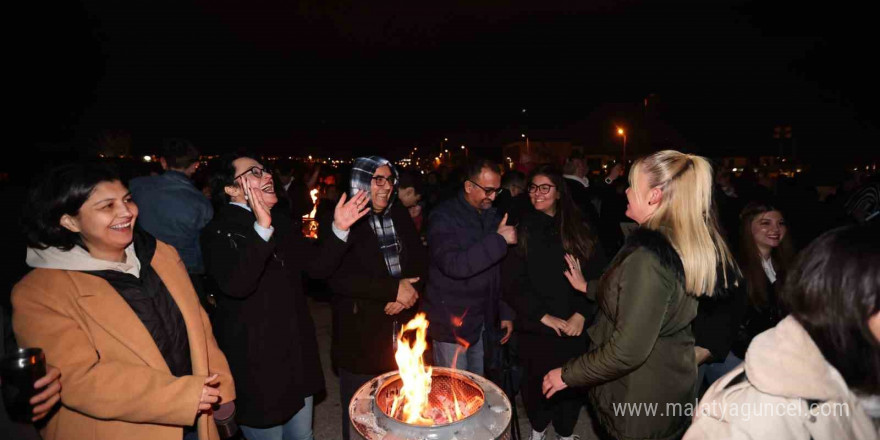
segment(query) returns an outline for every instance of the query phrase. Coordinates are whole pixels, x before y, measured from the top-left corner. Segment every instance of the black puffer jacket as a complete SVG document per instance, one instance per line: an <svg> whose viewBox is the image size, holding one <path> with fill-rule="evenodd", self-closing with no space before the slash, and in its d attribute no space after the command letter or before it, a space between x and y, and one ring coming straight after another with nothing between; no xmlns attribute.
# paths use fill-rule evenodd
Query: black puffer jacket
<svg viewBox="0 0 880 440"><path fill-rule="evenodd" d="M137 226L134 235L134 248L141 265L139 278L127 273L112 270L92 271L82 271L105 279L120 295L128 304L148 330L164 358L172 374L178 377L192 374L188 336L183 317L176 303L151 264L156 248L156 239Z"/></svg>

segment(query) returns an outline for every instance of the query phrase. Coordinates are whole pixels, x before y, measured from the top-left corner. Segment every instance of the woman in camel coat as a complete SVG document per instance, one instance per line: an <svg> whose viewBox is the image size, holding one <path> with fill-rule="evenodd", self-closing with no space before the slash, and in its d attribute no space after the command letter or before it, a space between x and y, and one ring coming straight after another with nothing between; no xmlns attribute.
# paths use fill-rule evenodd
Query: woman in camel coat
<svg viewBox="0 0 880 440"><path fill-rule="evenodd" d="M61 405L51 414L41 432L44 439L112 439L143 440L219 439L213 409L231 420L235 388L225 357L218 347L208 319L197 298L180 257L173 248L134 228L138 212L128 191L111 170L96 165L74 165L56 169L31 191L30 202L23 218L29 244L27 262L34 269L12 289L13 327L21 347L42 347L49 361L62 371Z"/></svg>

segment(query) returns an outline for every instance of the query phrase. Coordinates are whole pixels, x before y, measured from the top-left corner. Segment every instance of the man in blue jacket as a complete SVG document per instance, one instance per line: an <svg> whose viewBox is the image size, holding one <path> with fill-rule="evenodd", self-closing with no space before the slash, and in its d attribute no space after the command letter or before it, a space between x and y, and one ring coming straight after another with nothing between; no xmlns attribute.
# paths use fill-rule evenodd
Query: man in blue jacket
<svg viewBox="0 0 880 440"><path fill-rule="evenodd" d="M498 344L494 337L485 342L487 335L494 335L499 326L506 332L500 339L501 344L506 343L513 329L513 312L501 300L501 281L500 264L507 252L508 246L516 243L516 227L506 224L507 216L499 220L492 202L501 190L498 166L491 161L483 160L471 164L467 171L467 179L457 196L438 205L430 215L427 236L430 258L429 275L424 306L430 322L428 332L433 341L435 366L453 367L484 375L484 344Z"/></svg>
<svg viewBox="0 0 880 440"><path fill-rule="evenodd" d="M190 180L199 163L199 152L190 142L179 139L172 139L165 142L160 162L165 171L163 175L139 177L131 180L129 188L140 212L138 222L146 231L158 239L173 246L179 254L199 295L203 296L201 276L205 271L199 240L201 230L213 218L213 210L210 202L205 196Z"/></svg>

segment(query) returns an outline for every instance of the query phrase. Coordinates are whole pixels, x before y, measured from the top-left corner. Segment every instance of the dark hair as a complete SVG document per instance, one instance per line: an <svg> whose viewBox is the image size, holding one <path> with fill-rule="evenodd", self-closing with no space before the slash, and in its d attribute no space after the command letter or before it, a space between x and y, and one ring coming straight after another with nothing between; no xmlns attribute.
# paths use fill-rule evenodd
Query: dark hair
<svg viewBox="0 0 880 440"><path fill-rule="evenodd" d="M527 185L525 174L521 172L512 170L507 172L502 176L501 183L501 187L509 190L512 186L516 185L522 187L524 190Z"/></svg>
<svg viewBox="0 0 880 440"><path fill-rule="evenodd" d="M412 170L404 169L399 171L398 180L399 178L399 189L414 188L415 194L424 195L424 186L422 180L421 175Z"/></svg>
<svg viewBox="0 0 880 440"><path fill-rule="evenodd" d="M499 167L497 163L491 160L487 159L477 159L468 163L466 169L466 178L474 180L478 179L484 168L488 168L495 172L500 174L499 171Z"/></svg>
<svg viewBox="0 0 880 440"><path fill-rule="evenodd" d="M44 249L48 247L56 247L66 251L77 245L84 246L80 235L61 226L60 221L65 214L72 216L77 215L98 184L102 182L120 181L117 171L107 165L91 163L76 163L56 167L35 180L28 192L27 201L22 214L21 225L29 247Z"/></svg>
<svg viewBox="0 0 880 440"><path fill-rule="evenodd" d="M253 155L243 152L235 153L225 154L211 162L209 165L210 172L209 183L211 191L211 200L216 209L217 208L230 202L230 198L225 191L225 187L235 185L235 172L234 161L241 158L253 158L259 162L261 158L257 155Z"/></svg>
<svg viewBox="0 0 880 440"><path fill-rule="evenodd" d="M163 143L162 153L161 157L164 158L168 167L174 169L184 169L199 161L199 152L192 143L184 139L174 138L172 139L166 139Z"/></svg>
<svg viewBox="0 0 880 440"><path fill-rule="evenodd" d="M767 290L766 274L763 268L760 255L751 230L753 220L764 213L775 211L783 213L775 204L769 201L759 202L755 201L747 204L740 213L740 235L739 264L743 271L750 304L757 306L766 306L771 296ZM795 253L790 231L786 231L778 247L771 250L770 257L775 271L781 276L786 272L792 261Z"/></svg>
<svg viewBox="0 0 880 440"><path fill-rule="evenodd" d="M790 272L780 297L781 302L807 331L827 361L839 371L850 388L869 394L880 394L880 345L867 326L869 318L880 311L880 229L875 225L840 228L824 233L799 254Z"/></svg>
<svg viewBox="0 0 880 440"><path fill-rule="evenodd" d="M574 203L559 169L550 164L543 164L536 167L530 174L528 181L530 184L536 176L544 176L552 181L560 195L556 211L555 222L562 240L563 250L586 262L592 255L594 250L595 236L592 227L586 221L579 207ZM524 253L528 253L528 231L524 231L519 241L520 250Z"/></svg>

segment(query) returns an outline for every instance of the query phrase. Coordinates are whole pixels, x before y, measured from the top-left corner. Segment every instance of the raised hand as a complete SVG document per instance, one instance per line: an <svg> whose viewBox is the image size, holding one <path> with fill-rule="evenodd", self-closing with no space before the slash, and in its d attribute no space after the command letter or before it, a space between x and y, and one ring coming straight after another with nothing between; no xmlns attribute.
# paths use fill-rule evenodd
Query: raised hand
<svg viewBox="0 0 880 440"><path fill-rule="evenodd" d="M271 226L272 218L270 209L264 200L262 190L258 188L251 188L248 184L245 176L241 176L241 187L244 189L247 202L256 218L257 224L264 228L268 228Z"/></svg>
<svg viewBox="0 0 880 440"><path fill-rule="evenodd" d="M418 282L419 278L415 277L416 278L406 278L399 281L398 295L396 301L408 308L412 307L418 299L418 293L412 285L412 283Z"/></svg>
<svg viewBox="0 0 880 440"><path fill-rule="evenodd" d="M367 192L359 190L350 200L346 201L347 195L343 193L338 202L335 208L334 215L334 224L338 230L346 231L357 221L369 212Z"/></svg>
<svg viewBox="0 0 880 440"><path fill-rule="evenodd" d="M566 330L564 330L565 334L569 336L580 336L582 333L585 321L585 317L578 313L575 313L566 321L567 325Z"/></svg>
<svg viewBox="0 0 880 440"><path fill-rule="evenodd" d="M517 236L516 227L507 224L508 216L509 215L505 214L500 223L496 232L501 235L507 243L507 244L512 245L517 243Z"/></svg>
<svg viewBox="0 0 880 440"><path fill-rule="evenodd" d="M562 332L567 334L568 326L567 321L551 315L546 314L541 318L540 322L555 331L558 336L562 336Z"/></svg>
<svg viewBox="0 0 880 440"><path fill-rule="evenodd" d="M583 276L579 259L570 254L566 254L564 257L569 270L564 271L564 275L575 289L583 293L587 293L587 283Z"/></svg>

